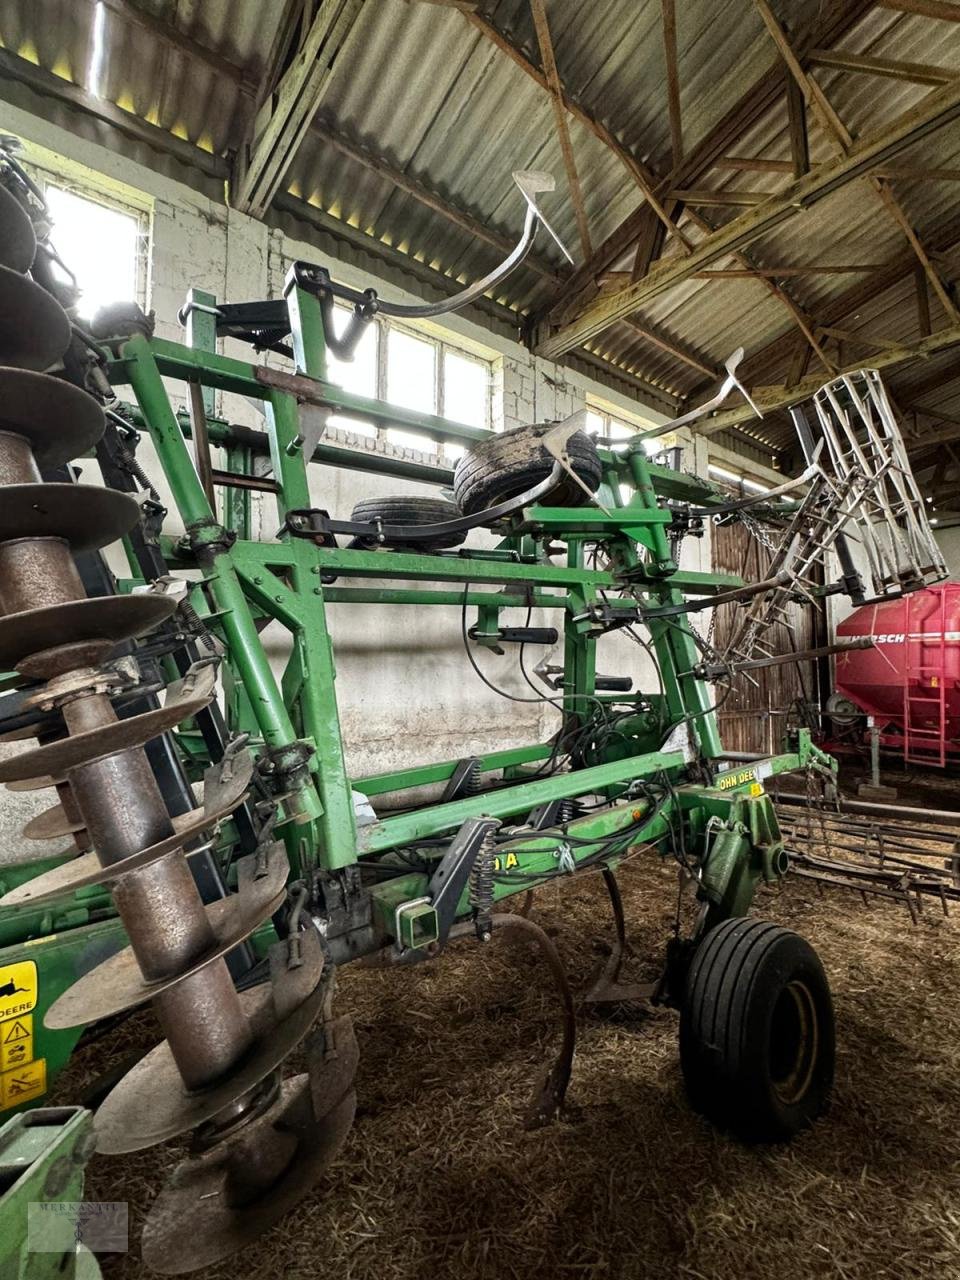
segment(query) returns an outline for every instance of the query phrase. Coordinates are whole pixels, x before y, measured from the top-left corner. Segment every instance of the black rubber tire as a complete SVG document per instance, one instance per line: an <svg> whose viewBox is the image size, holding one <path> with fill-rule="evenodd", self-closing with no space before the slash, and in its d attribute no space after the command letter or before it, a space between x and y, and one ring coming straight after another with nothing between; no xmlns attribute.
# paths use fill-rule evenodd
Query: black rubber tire
<svg viewBox="0 0 960 1280"><path fill-rule="evenodd" d="M801 936L768 922L739 918L723 922L708 934L695 953L687 978L679 1032L681 1064L690 1105L720 1128L751 1142L785 1142L817 1120L828 1104L834 1078L835 1038L833 1007L828 983L817 953Z"/></svg>
<svg viewBox="0 0 960 1280"><path fill-rule="evenodd" d="M541 437L557 424L546 422L515 428L498 434L474 446L456 464L453 486L455 497L463 513L470 515L496 505L527 490L548 477L554 464L554 459L541 443ZM581 431L569 437L566 447L574 470L593 493L599 485L603 473L595 442ZM539 501L559 506L582 506L587 496L566 474L555 489Z"/></svg>
<svg viewBox="0 0 960 1280"><path fill-rule="evenodd" d="M351 520L357 522L379 519L388 525L418 526L445 522L460 518L462 513L456 504L441 498L402 496L363 499L356 504L351 515ZM432 540L406 543L387 541L380 545L425 551L459 546L465 540L466 532L459 532ZM372 546L379 545L372 540L368 545Z"/></svg>

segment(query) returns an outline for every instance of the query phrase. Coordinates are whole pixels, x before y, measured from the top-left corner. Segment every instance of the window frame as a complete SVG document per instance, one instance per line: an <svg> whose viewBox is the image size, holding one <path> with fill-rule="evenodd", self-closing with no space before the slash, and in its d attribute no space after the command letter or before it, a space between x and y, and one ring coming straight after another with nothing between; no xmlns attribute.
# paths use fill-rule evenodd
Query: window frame
<svg viewBox="0 0 960 1280"><path fill-rule="evenodd" d="M151 274L152 218L148 209L78 178L53 172L40 165L27 163L27 167L46 200L47 190L52 188L131 218L136 223L136 240L134 300L145 312L148 307L148 297ZM57 248L57 228L54 222L51 234L52 245ZM65 266L69 269L71 264L67 262Z"/></svg>
<svg viewBox="0 0 960 1280"><path fill-rule="evenodd" d="M437 337L409 323L379 316L374 319L376 338L375 380L374 397L388 403L387 380L389 336L392 331L411 337L434 348L434 399L437 416L445 417L446 386L445 357L447 352L479 366L484 370L486 381L482 430L493 431L493 414L494 360L479 355L446 338ZM407 434L417 434L413 428L379 426L375 425L374 439L392 444L385 434L390 430L402 430ZM442 455L446 448L424 437L424 452ZM337 303L334 309L346 317L352 312L350 307ZM399 448L412 446L394 445Z"/></svg>

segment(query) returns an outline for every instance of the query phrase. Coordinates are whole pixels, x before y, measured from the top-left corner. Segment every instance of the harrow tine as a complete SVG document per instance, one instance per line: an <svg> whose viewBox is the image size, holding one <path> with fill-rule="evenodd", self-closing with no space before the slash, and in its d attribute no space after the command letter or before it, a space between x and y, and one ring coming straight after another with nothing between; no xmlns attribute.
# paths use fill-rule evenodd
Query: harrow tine
<svg viewBox="0 0 960 1280"><path fill-rule="evenodd" d="M615 873L608 868L603 868L601 874L611 902L614 918L616 937L608 958L594 977L583 999L583 1004L591 1006L606 1006L649 1001L657 987L657 983L622 983L619 978L620 972L627 949L623 903Z"/></svg>
<svg viewBox="0 0 960 1280"><path fill-rule="evenodd" d="M520 915L495 913L492 918L494 939L499 936L510 942L512 934L537 945L551 972L562 1004L563 1035L560 1049L555 1061L546 1063L536 1084L526 1116L525 1128L533 1130L548 1125L562 1110L571 1075L576 1042L576 1014L573 994L561 958L552 941L541 927L531 920Z"/></svg>

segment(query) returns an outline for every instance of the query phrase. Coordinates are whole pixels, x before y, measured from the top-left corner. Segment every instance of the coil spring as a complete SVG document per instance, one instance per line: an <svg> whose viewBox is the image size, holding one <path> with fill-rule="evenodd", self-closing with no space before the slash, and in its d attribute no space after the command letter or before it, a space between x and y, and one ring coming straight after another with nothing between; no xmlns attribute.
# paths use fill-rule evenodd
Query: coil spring
<svg viewBox="0 0 960 1280"><path fill-rule="evenodd" d="M556 824L561 825L565 824L573 820L577 815L576 801L568 798L561 801L557 809Z"/></svg>
<svg viewBox="0 0 960 1280"><path fill-rule="evenodd" d="M496 848L495 835L496 827L492 826L486 832L471 869L469 888L470 903L473 911L476 934L480 941L488 941L492 933L492 918Z"/></svg>
<svg viewBox="0 0 960 1280"><path fill-rule="evenodd" d="M471 765L463 780L461 792L464 796L472 796L478 794L481 789L481 773L480 762L475 760Z"/></svg>

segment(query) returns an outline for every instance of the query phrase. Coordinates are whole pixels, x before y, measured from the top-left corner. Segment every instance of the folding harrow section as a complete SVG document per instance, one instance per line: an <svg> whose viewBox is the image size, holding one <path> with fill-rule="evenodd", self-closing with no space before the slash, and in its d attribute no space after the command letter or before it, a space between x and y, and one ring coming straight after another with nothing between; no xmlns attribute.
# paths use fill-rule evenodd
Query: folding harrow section
<svg viewBox="0 0 960 1280"><path fill-rule="evenodd" d="M0 780L22 788L56 786L61 802L29 824L34 839L81 832L78 848L92 850L7 895L4 904L31 903L91 884L108 883L131 945L79 979L46 1013L48 1027L82 1025L150 1001L167 1038L111 1094L95 1124L101 1150L132 1150L196 1129L191 1155L176 1171L143 1232L144 1260L161 1273L184 1272L230 1253L285 1212L315 1181L344 1140L354 1109L350 1053L332 1073L314 1052L310 1071L282 1081L281 1060L306 1034L324 1002L323 955L316 933L295 936L272 948L270 984L241 995L235 987L224 956L283 906L288 868L284 845L264 843L238 865L238 892L205 906L187 861L199 838L240 804L251 780L252 758L235 752L208 773L203 806L176 819L170 816L143 747L211 703L215 693L216 669L201 663L171 688L164 706L119 719L113 700L130 687L107 662L117 644L153 629L174 610L175 601L154 593L87 598L73 553L98 549L131 531L141 516L136 500L103 486L44 482L40 469L60 466L95 444L105 428L103 411L91 396L44 370L60 363L72 338L70 318L53 296L28 276L34 227L16 198L0 201L0 667L39 683L27 701L44 712L41 744L0 762Z"/></svg>

